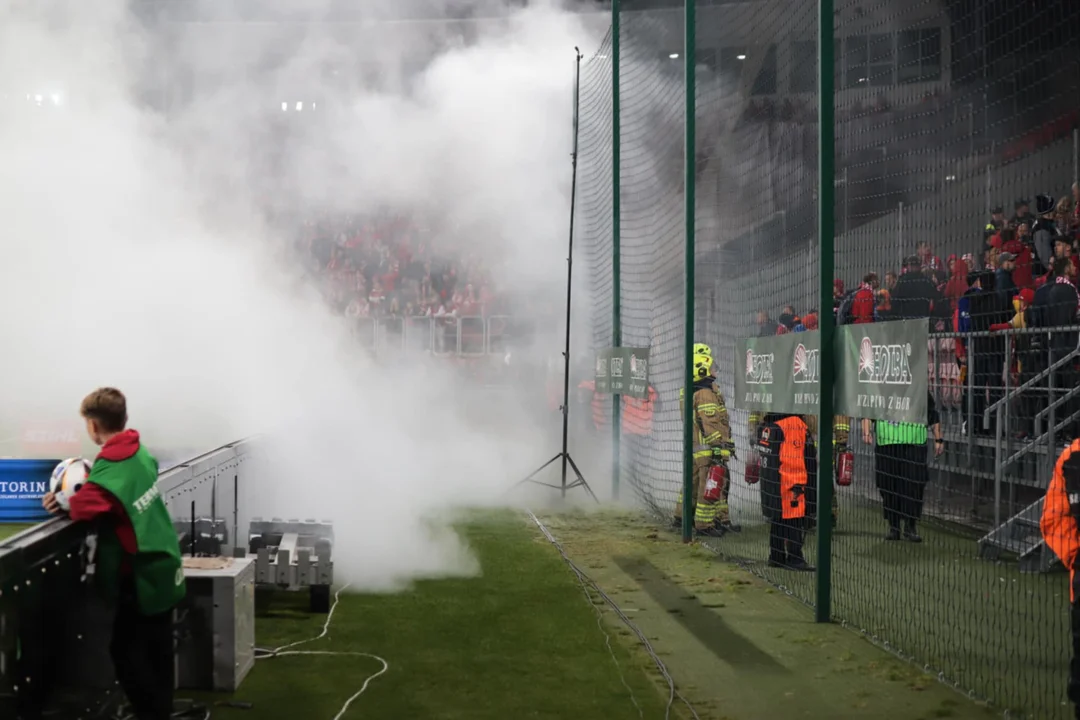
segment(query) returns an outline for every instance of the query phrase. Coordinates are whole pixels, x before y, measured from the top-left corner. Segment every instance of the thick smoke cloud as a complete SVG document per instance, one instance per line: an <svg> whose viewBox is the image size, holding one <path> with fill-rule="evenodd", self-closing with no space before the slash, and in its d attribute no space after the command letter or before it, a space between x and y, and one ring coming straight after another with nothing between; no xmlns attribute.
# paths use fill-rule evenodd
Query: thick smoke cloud
<svg viewBox="0 0 1080 720"><path fill-rule="evenodd" d="M445 524L458 506L501 503L503 489L547 455L538 438L550 423L543 411L480 395L431 363L376 362L359 352L342 319L331 315L314 289L303 282L290 252L292 226L278 222L303 210L362 213L386 206L422 217L445 245L486 254L506 283L528 298L562 287L568 203L573 47L592 48L606 23L540 3L479 23L204 23L146 22L121 0L8 7L0 12L0 244L0 326L5 348L0 381L0 442L29 420L72 417L83 394L98 385L115 385L129 394L132 422L153 446L204 449L261 431L273 451L256 514L333 518L339 573L368 587L388 587L415 577L476 570ZM392 4L370 17L385 21Z"/></svg>

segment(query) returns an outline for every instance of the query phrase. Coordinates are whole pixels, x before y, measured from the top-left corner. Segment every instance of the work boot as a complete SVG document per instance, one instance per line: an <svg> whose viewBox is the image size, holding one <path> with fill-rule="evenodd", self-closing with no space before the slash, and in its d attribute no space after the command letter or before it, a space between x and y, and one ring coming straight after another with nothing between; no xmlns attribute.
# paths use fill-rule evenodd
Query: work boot
<svg viewBox="0 0 1080 720"><path fill-rule="evenodd" d="M910 524L905 530L903 534L904 539L910 542L917 543L922 543L922 538L916 531L914 524Z"/></svg>
<svg viewBox="0 0 1080 720"><path fill-rule="evenodd" d="M896 541L900 540L901 533L899 527L890 527L887 532L885 539L889 541Z"/></svg>
<svg viewBox="0 0 1080 720"><path fill-rule="evenodd" d="M806 572L812 572L816 570L815 567L807 563L805 559L798 558L789 561L787 568L795 571Z"/></svg>
<svg viewBox="0 0 1080 720"><path fill-rule="evenodd" d="M715 526L695 530L696 535L703 537L719 538L723 537L726 533L725 529Z"/></svg>
<svg viewBox="0 0 1080 720"><path fill-rule="evenodd" d="M737 533L741 532L742 528L741 526L733 524L730 520L719 521L718 526L726 532L730 532Z"/></svg>

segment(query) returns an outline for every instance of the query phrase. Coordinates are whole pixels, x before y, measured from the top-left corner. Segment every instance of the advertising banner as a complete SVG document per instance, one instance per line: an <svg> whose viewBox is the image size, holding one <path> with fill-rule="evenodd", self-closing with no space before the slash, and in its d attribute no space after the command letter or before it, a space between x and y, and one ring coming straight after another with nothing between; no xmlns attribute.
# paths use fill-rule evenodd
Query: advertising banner
<svg viewBox="0 0 1080 720"><path fill-rule="evenodd" d="M928 362L928 323L925 319L839 326L835 336L836 374L834 392L834 412L860 418L879 419L894 422L925 422L927 410ZM741 409L815 415L819 399L819 374L820 334L817 330L776 336L744 339L737 343L735 377L735 406Z"/></svg>
<svg viewBox="0 0 1080 720"><path fill-rule="evenodd" d="M629 397L645 400L648 396L649 348L624 348L606 348L598 352L596 358L595 389L598 394L619 394Z"/></svg>
<svg viewBox="0 0 1080 720"><path fill-rule="evenodd" d="M816 413L819 389L819 352L820 334L816 330L799 333L741 340L737 346L735 381L736 407L742 409L803 414Z"/></svg>
<svg viewBox="0 0 1080 720"><path fill-rule="evenodd" d="M929 322L924 319L841 326L837 333L836 353L837 371L834 399L837 412L856 417L896 422L925 423L927 416L928 381L929 369L928 354Z"/></svg>

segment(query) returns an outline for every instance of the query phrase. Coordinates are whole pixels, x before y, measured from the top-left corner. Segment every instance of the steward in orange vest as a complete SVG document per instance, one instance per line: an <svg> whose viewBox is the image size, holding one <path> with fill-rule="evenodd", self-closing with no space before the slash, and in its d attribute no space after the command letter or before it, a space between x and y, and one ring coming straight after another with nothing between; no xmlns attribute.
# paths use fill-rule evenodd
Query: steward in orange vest
<svg viewBox="0 0 1080 720"><path fill-rule="evenodd" d="M752 449L761 455L760 473L761 503L764 516L770 521L769 566L801 571L812 571L816 568L807 563L803 555L803 549L806 532L816 515L816 493L817 459L813 437L805 421L798 415L769 413L765 417L758 431L756 442Z"/></svg>
<svg viewBox="0 0 1080 720"><path fill-rule="evenodd" d="M1062 453L1056 464L1044 502L1040 525L1043 538L1069 571L1070 583L1070 612L1073 655L1071 660L1067 688L1067 696L1074 705L1076 717L1080 719L1080 611L1077 562L1080 551L1080 469L1080 439L1076 439Z"/></svg>
<svg viewBox="0 0 1080 720"><path fill-rule="evenodd" d="M639 399L622 395L622 434L646 436L651 433L653 416L658 395L654 387L649 385L647 399ZM595 428L600 429L606 425L606 416L605 409L610 406L610 402L605 395L595 392L595 381L589 380L580 382L578 388L593 393L591 404L593 421Z"/></svg>

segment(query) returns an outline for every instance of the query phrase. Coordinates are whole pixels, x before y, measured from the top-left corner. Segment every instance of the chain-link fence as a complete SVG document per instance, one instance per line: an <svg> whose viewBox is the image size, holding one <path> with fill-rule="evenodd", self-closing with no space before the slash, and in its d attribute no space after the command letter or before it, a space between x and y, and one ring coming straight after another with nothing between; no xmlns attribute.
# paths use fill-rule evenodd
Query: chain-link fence
<svg viewBox="0 0 1080 720"><path fill-rule="evenodd" d="M671 520L683 488L683 424L678 405L685 372L685 277L695 300L695 341L711 345L739 458L731 466L730 514L735 530L706 542L811 605L823 583L831 583L831 614L961 690L1017 717L1071 717L1065 692L1069 655L1069 588L1054 554L1042 541L1038 526L1053 467L1079 411L1076 317L1080 90L1080 6L1063 2L837 3L833 17L835 167L818 170L818 2L787 3L698 4L695 37L695 264L685 264L684 144L686 97L683 12L623 2L616 35L583 68L581 95L582 178L578 197L582 244L591 274L593 332L596 348L612 345L613 256L619 251L622 346L650 346L650 381L658 395L650 414L622 412L621 477L659 519ZM855 465L850 485L837 486L833 512L810 512L801 531L808 565L816 564L815 527L835 516L830 578L794 569L770 551L769 497L743 477L744 461L770 418L734 408L735 346L745 338L815 330L824 312L848 325L927 317L930 409L925 425L898 426L858 417L829 418L838 451L850 450ZM818 206L821 177L832 181L834 298L820 298ZM612 177L613 126L619 126L619 177ZM612 57L619 54L617 103L612 95ZM812 439L820 420L807 417ZM622 201L616 223L613 193Z"/></svg>

